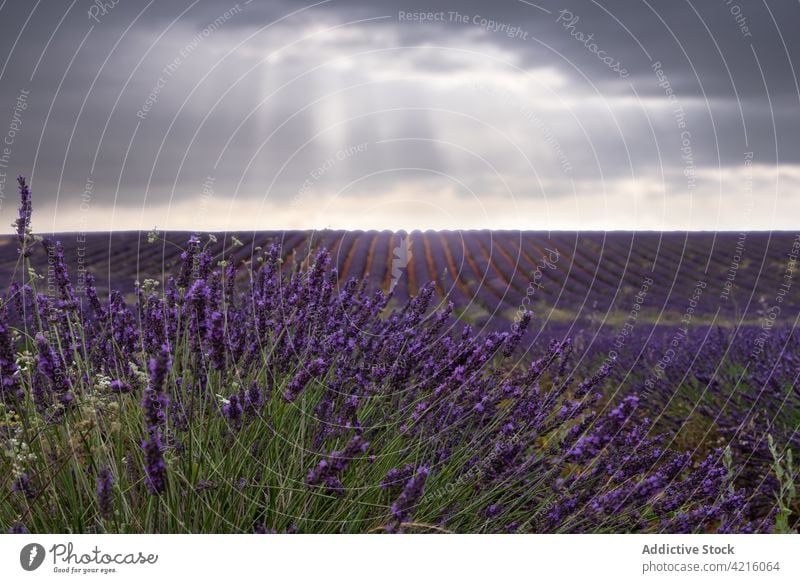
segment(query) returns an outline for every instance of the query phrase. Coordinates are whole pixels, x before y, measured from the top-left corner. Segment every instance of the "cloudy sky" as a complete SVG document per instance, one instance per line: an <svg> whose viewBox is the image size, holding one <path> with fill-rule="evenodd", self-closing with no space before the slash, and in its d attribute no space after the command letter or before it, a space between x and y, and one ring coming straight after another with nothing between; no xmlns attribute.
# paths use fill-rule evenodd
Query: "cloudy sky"
<svg viewBox="0 0 800 583"><path fill-rule="evenodd" d="M315 228L682 229L796 229L800 224L800 92L798 82L800 3L747 0L540 0L445 1L331 0L319 2L196 0L0 0L0 219L8 232L16 209L15 175L31 176L35 208L34 228L40 231L168 228L198 230Z"/></svg>

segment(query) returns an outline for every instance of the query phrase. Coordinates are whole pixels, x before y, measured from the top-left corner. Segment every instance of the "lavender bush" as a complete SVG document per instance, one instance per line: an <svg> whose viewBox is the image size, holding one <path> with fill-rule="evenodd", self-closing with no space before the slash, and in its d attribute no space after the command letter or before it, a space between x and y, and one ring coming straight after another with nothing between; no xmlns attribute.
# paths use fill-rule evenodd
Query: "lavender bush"
<svg viewBox="0 0 800 583"><path fill-rule="evenodd" d="M723 449L680 452L666 433L655 433L636 392L610 399L603 391L614 366L601 365L583 380L574 378L568 365L571 343L554 341L531 363L514 358L531 315L525 314L514 331L477 334L453 318L453 303L435 306L433 285L425 286L401 308L390 308L390 296L351 279L342 285L324 249L304 266L284 265L279 248L253 249L251 261L233 262L211 254L198 238L189 239L179 270L159 286L146 280L129 301L116 291L102 299L88 276L85 297L74 292L59 243L30 234L30 190L20 177L19 274L0 305L0 499L0 524L7 532L474 532L767 532L773 527L777 508L753 509L754 492L739 489ZM30 253L48 253L54 295L41 293L42 278L31 266Z"/></svg>

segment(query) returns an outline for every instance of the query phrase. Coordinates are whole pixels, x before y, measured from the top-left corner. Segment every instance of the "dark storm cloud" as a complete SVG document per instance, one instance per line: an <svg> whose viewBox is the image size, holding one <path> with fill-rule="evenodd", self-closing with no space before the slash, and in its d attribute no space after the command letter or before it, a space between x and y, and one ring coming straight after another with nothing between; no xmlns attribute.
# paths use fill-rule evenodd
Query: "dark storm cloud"
<svg viewBox="0 0 800 583"><path fill-rule="evenodd" d="M791 28L800 16L800 4L729 1L472 1L332 0L313 7L295 2L170 1L119 0L105 3L7 0L0 5L1 129L5 135L21 92L29 92L4 172L33 174L39 200L75 201L91 178L95 203L140 206L171 200L193 200L210 174L214 176L217 197L293 199L316 167L348 146L370 142L369 150L341 161L314 182L310 191L347 188L354 194L379 193L405 181L416 186L428 180L460 182L463 187L502 193L496 172L508 178L516 191L535 195L542 187L525 166L534 160L539 180L554 194L571 192L563 170L568 160L571 179L585 182L647 176L666 181L667 192L686 190L684 171L741 165L746 151L762 164L800 164L800 105L794 68L800 49ZM510 98L464 88L481 81L509 89ZM414 22L399 13L443 13L444 18L426 23ZM533 76L530 107L514 84ZM622 76L600 60L597 50L626 69ZM686 160L686 130L690 135L690 161ZM313 69L331 58L337 63Z"/></svg>
<svg viewBox="0 0 800 583"><path fill-rule="evenodd" d="M535 41L521 42L498 33L493 35L493 41L521 54L528 65L538 65L545 59L564 64L575 63L582 69L593 69L594 57L560 27L553 24L564 9L579 19L575 24L575 31L594 35L595 40L607 53L620 59L632 73L633 79L643 79L641 91L659 92L652 87L651 60L660 61L673 71L672 82L683 94L732 97L736 91L741 95L763 95L765 90L758 64L764 69L769 90L773 95L790 94L797 100L797 88L792 66L800 55L800 41L791 33L800 16L800 7L794 2L769 3L720 0L688 2L684 0L542 1L531 3L519 0L492 2L449 0L418 3L389 0L345 0L322 5L320 9L345 14L348 10L362 18L381 15L397 16L398 12L445 12L445 23L433 23L451 31L461 26L450 21L449 12L487 17L498 22L521 26ZM409 37L419 39L419 31L409 27Z"/></svg>

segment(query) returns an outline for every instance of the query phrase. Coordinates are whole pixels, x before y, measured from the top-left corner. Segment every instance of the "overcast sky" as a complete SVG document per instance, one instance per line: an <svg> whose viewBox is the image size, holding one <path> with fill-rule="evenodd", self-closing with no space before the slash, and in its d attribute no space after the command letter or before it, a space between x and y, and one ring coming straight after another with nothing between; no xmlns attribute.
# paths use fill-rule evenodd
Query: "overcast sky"
<svg viewBox="0 0 800 583"><path fill-rule="evenodd" d="M800 94L798 82L800 3L735 0L486 1L331 0L314 4L287 1L137 0L0 0L0 218L6 232L16 212L15 174L30 175L34 193L34 228L40 231L158 228L201 230L320 228L689 229L794 229L800 226Z"/></svg>

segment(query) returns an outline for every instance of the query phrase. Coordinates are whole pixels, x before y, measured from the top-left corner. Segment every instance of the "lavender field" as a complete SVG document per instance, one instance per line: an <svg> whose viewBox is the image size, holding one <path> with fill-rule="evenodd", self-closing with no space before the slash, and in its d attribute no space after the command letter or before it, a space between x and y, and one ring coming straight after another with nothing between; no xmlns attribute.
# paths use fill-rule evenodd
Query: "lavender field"
<svg viewBox="0 0 800 583"><path fill-rule="evenodd" d="M17 233L0 241L0 271L7 284L0 308L0 472L0 524L9 532L792 532L798 528L797 471L794 463L800 448L800 332L800 287L794 279L800 240L790 233L385 232L113 233L38 235L30 231L31 193L23 180Z"/></svg>
<svg viewBox="0 0 800 583"><path fill-rule="evenodd" d="M601 321L617 326L628 314L637 292L651 279L639 318L650 323L678 323L698 281L706 284L695 308L695 322L724 326L760 325L765 304L781 304L781 321L791 321L800 311L800 286L794 285L794 264L800 244L794 232L711 233L691 232L584 232L454 231L401 232L321 231L250 232L195 234L213 257L251 266L259 251L278 244L287 270L312 258L317 249L327 249L340 286L351 277L366 282L370 288L393 292L393 304L401 305L432 281L438 301L448 298L456 304L456 312L473 325L496 327L516 318L521 304L536 309L539 322ZM82 274L87 270L95 274L97 289L134 293L136 281L152 278L162 280L179 267L183 250L192 232L159 233L158 241L148 242L148 232L51 234L63 244L65 261L79 288ZM1 236L0 241L0 276L9 281L17 265L17 245L14 236ZM47 255L30 257L35 268L46 269Z"/></svg>

